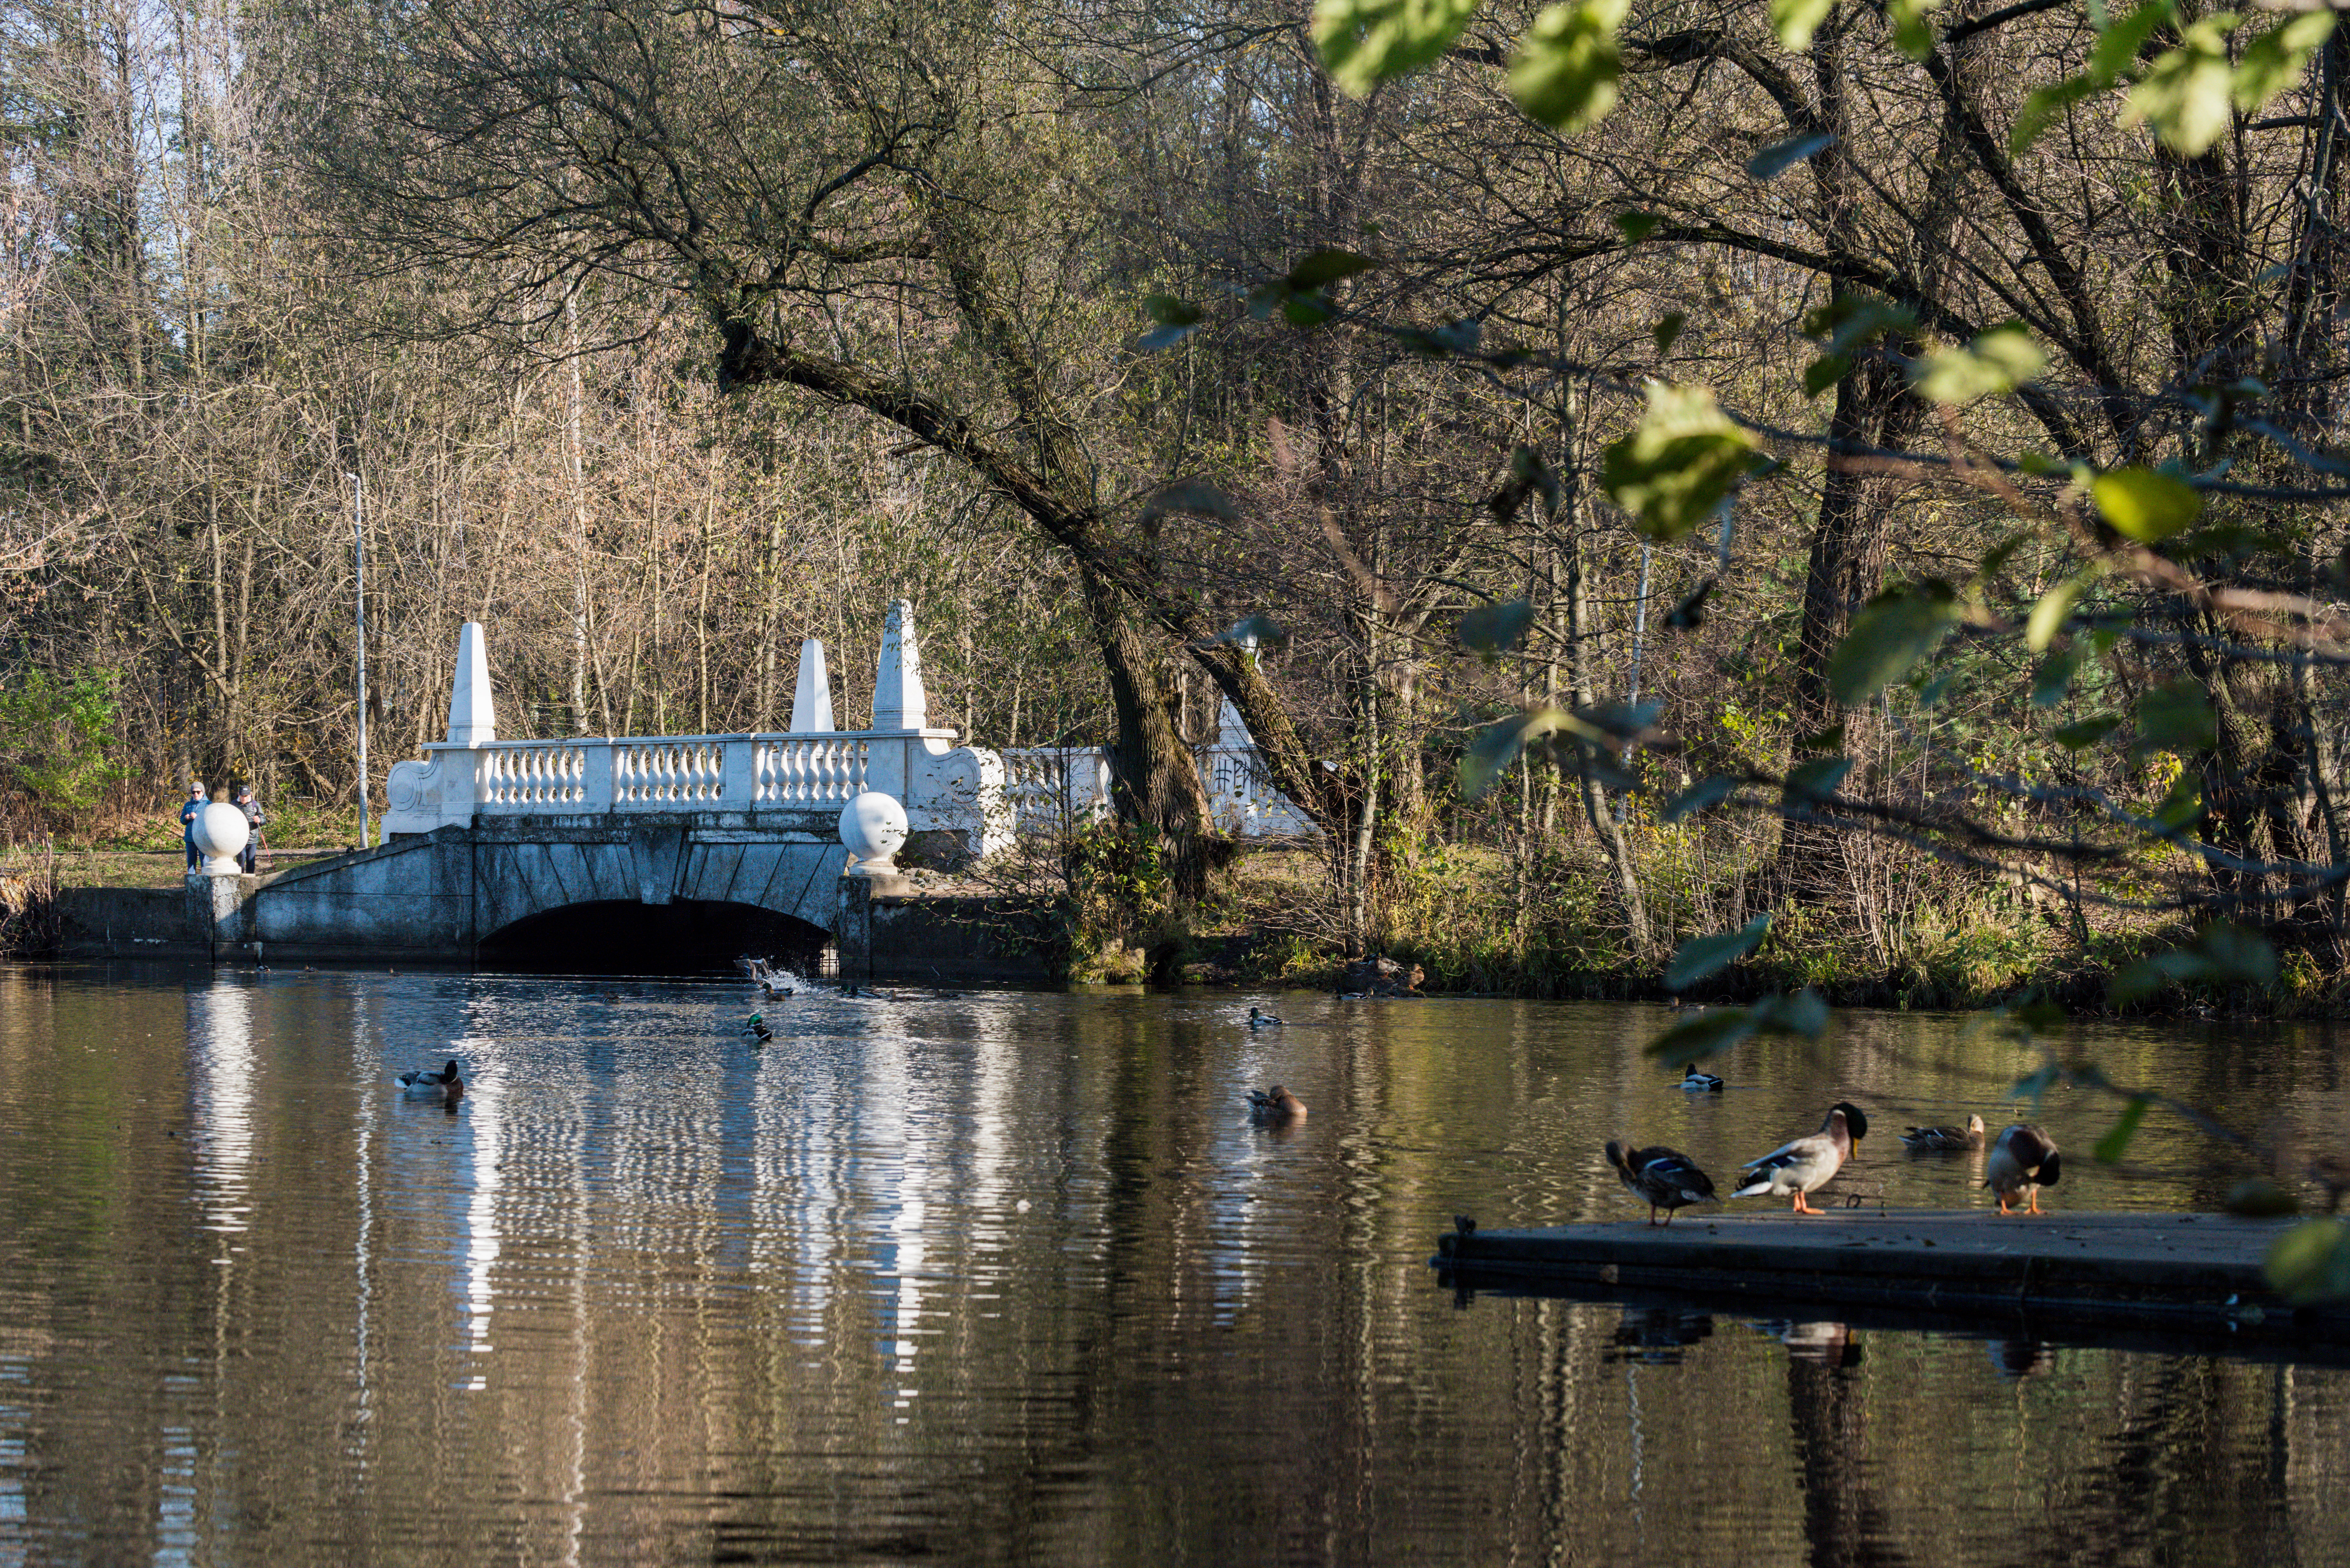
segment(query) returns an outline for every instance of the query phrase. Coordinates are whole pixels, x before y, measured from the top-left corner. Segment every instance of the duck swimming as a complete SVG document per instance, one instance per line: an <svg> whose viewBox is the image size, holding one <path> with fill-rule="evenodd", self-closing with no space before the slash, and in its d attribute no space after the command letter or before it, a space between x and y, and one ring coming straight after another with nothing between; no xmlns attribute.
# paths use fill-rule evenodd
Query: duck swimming
<svg viewBox="0 0 2350 1568"><path fill-rule="evenodd" d="M442 1072L434 1073L421 1070L401 1073L397 1080L405 1095L419 1097L432 1096L453 1102L465 1093L457 1060L450 1059Z"/></svg>
<svg viewBox="0 0 2350 1568"><path fill-rule="evenodd" d="M1606 1156L1625 1187L1650 1206L1650 1226L1658 1225L1657 1211L1663 1210L1667 1227L1678 1208L1703 1202L1719 1202L1711 1179L1683 1153L1660 1146L1634 1149L1612 1139L1605 1147Z"/></svg>
<svg viewBox="0 0 2350 1568"><path fill-rule="evenodd" d="M1250 1010L1249 1020L1249 1027L1253 1030L1267 1026L1284 1026L1284 1021L1269 1013L1263 1012L1253 1005Z"/></svg>
<svg viewBox="0 0 2350 1568"><path fill-rule="evenodd" d="M1282 1085L1276 1085L1264 1091L1251 1090L1248 1095L1252 1120L1262 1125L1283 1124L1306 1118L1307 1108L1304 1103Z"/></svg>
<svg viewBox="0 0 2350 1568"><path fill-rule="evenodd" d="M1971 1115L1965 1128L1950 1126L1909 1127L1898 1136L1905 1147L1913 1153L1958 1151L1981 1148L1985 1141L1985 1126L1980 1115Z"/></svg>
<svg viewBox="0 0 2350 1568"><path fill-rule="evenodd" d="M773 1031L764 1023L763 1014L754 1012L744 1023L743 1032L750 1035L760 1044L769 1043L774 1037Z"/></svg>
<svg viewBox="0 0 2350 1568"><path fill-rule="evenodd" d="M1748 1173L1731 1196L1792 1196L1794 1214L1818 1214L1825 1211L1809 1207L1806 1195L1832 1179L1850 1157L1855 1145L1867 1131L1866 1114L1848 1102L1838 1102L1828 1113L1820 1132L1793 1140L1741 1168Z"/></svg>
<svg viewBox="0 0 2350 1568"><path fill-rule="evenodd" d="M1685 1074L1679 1086L1685 1090L1694 1092L1721 1092L1724 1088L1724 1080L1717 1075L1702 1072L1692 1063L1685 1065Z"/></svg>
<svg viewBox="0 0 2350 1568"><path fill-rule="evenodd" d="M2011 1213L2010 1203L2021 1198L2029 1199L2024 1213L2041 1215L2037 1199L2040 1187L2056 1185L2062 1169L2058 1148L2042 1128L2015 1123L2001 1132L1987 1159L1985 1187L1998 1193L2001 1215Z"/></svg>

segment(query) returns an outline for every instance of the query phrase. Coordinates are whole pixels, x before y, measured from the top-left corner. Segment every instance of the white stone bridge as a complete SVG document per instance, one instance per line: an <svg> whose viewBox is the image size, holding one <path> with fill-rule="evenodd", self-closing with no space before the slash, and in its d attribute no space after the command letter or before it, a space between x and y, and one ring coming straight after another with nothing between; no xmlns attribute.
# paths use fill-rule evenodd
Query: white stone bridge
<svg viewBox="0 0 2350 1568"><path fill-rule="evenodd" d="M995 752L956 743L956 731L930 726L910 605L890 607L877 672L872 728L835 731L822 647L806 643L787 733L509 741L498 738L482 628L468 623L460 638L447 739L390 771L382 846L266 877L238 877L225 859L190 877L191 912L217 956L474 963L591 971L716 968L742 950L775 953L805 973L838 963L847 974L930 973L947 980L1013 975L1021 962L982 932L955 935L941 902L911 898L893 858L956 870L1007 847L1014 834L1107 813L1107 759L1094 748ZM1266 785L1252 743L1227 705L1218 744L1201 753L1202 774L1224 830L1254 838L1311 831L1291 804ZM845 808L859 798L864 815L901 813L904 841L844 846Z"/></svg>

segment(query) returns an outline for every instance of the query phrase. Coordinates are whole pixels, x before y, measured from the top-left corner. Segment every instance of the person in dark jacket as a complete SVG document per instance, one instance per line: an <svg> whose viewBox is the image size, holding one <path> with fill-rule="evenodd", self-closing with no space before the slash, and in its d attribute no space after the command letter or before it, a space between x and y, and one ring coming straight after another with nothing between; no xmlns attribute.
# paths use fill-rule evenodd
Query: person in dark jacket
<svg viewBox="0 0 2350 1568"><path fill-rule="evenodd" d="M266 821L266 815L259 805L251 784L243 784L236 790L234 803L244 814L248 823L248 836L241 856L242 868L247 875L256 871L257 851L261 837L261 831Z"/></svg>
<svg viewBox="0 0 2350 1568"><path fill-rule="evenodd" d="M201 782L191 783L189 797L180 809L179 817L183 826L183 838L186 853L187 870L200 869L202 859L194 836L195 825L208 803L204 787Z"/></svg>

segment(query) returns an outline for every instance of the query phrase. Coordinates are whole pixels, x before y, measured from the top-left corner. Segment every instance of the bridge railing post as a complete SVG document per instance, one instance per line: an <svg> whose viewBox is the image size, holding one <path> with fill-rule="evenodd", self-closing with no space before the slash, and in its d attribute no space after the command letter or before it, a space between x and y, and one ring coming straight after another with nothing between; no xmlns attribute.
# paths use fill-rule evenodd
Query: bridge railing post
<svg viewBox="0 0 2350 1568"><path fill-rule="evenodd" d="M580 812L595 814L609 813L615 809L615 744L609 737L583 739L577 742L580 752Z"/></svg>
<svg viewBox="0 0 2350 1568"><path fill-rule="evenodd" d="M722 746L719 806L725 811L748 813L758 807L756 769L760 741L750 735L724 736Z"/></svg>

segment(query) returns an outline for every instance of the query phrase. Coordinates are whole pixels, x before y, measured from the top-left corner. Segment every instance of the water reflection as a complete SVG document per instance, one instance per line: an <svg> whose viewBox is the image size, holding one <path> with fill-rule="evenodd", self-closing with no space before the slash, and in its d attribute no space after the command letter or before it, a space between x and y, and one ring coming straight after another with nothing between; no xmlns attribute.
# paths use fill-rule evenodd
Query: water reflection
<svg viewBox="0 0 2350 1568"><path fill-rule="evenodd" d="M203 1212L203 1228L225 1235L245 1232L250 1216L249 1174L253 1158L253 1114L258 1069L253 1037L253 1010L250 992L239 985L217 984L187 992L189 1049L196 1067L189 1113L189 1142L196 1159L196 1200ZM217 1260L224 1265L240 1247L224 1245Z"/></svg>
<svg viewBox="0 0 2350 1568"><path fill-rule="evenodd" d="M1887 1119L1948 1121L2013 1065L2000 1047L1919 1021L1858 1019L1851 1056L1770 1042L1739 1064L1733 1091L1695 1106L1639 1058L1638 1011L1434 1002L1378 1007L1284 1000L1282 1038L1252 1037L1221 1001L1106 997L797 997L764 1051L742 1039L733 992L447 976L71 977L45 990L0 979L0 1559L198 1562L412 1557L421 1560L791 1559L1385 1563L1606 1558L1721 1568L1760 1561L2047 1560L2033 1521L2061 1514L2084 1560L2227 1539L2246 1560L2321 1560L2345 1540L2345 1372L2196 1354L2049 1345L2021 1324L1995 1341L1755 1303L1448 1295L1424 1266L1435 1232L1459 1212L1492 1225L1629 1214L1596 1149L1627 1126L1715 1158L1850 1095ZM2186 1201L2202 1153L2190 1130L2147 1126L2138 1186L2087 1174L2142 1208ZM2330 1127L2350 1093L2299 1037L2231 1082L2292 1081L2286 1113ZM1909 1161L1862 1157L1870 1201L1974 1203L1964 1161ZM391 1074L457 1056L472 1089L455 1111L397 1097ZM1252 1127L1241 1091L1278 1079L1315 1107L1295 1129ZM2131 1038L2141 1069L2195 1076L2186 1044ZM2051 1101L2059 1137L2091 1143L2104 1109ZM2106 1486L2122 1466L2163 1485Z"/></svg>

